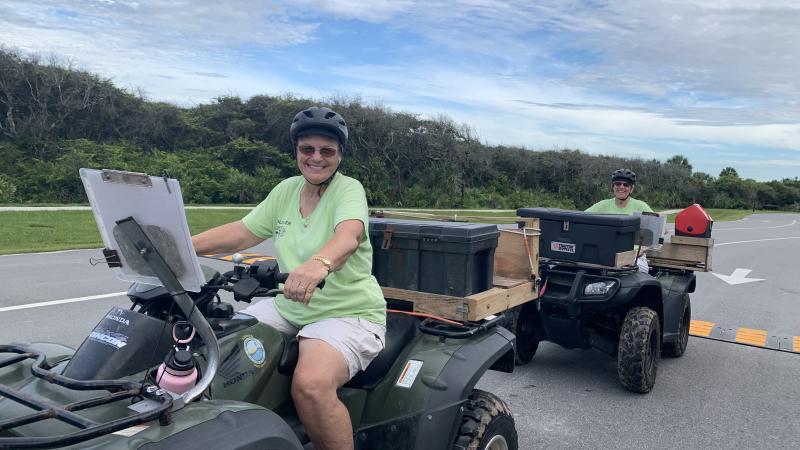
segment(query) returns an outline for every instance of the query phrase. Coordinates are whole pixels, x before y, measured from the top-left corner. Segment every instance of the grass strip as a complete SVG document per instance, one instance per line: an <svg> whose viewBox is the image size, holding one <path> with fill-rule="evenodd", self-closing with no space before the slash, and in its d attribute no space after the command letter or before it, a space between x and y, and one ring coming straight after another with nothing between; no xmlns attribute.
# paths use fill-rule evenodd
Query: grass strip
<svg viewBox="0 0 800 450"><path fill-rule="evenodd" d="M102 241L91 211L0 211L0 255L5 254L26 253L102 247ZM248 212L243 210L205 209L188 209L186 214L190 232L195 234L218 225L242 218Z"/></svg>
<svg viewBox="0 0 800 450"><path fill-rule="evenodd" d="M0 255L7 254L40 252L87 248L100 248L102 243L91 211L0 211ZM453 219L488 223L507 222L501 218L514 218L515 210L496 210L492 211L478 210L387 210L387 216L422 220L427 219ZM190 232L195 234L213 227L242 218L248 211L240 209L187 209L186 214ZM708 209L708 212L716 222L738 220L754 213L748 210ZM668 221L673 222L675 214L670 214ZM759 211L756 213L770 213L773 211ZM409 216L403 216L402 212L408 212Z"/></svg>

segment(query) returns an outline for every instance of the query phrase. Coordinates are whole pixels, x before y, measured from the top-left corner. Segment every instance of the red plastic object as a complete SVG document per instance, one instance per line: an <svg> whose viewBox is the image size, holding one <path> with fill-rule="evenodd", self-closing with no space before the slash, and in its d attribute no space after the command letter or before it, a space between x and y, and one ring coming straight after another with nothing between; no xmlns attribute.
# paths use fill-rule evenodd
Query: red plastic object
<svg viewBox="0 0 800 450"><path fill-rule="evenodd" d="M675 234L678 236L686 236L707 238L711 236L711 231L713 220L703 208L698 204L695 204L683 210L676 215L675 222Z"/></svg>

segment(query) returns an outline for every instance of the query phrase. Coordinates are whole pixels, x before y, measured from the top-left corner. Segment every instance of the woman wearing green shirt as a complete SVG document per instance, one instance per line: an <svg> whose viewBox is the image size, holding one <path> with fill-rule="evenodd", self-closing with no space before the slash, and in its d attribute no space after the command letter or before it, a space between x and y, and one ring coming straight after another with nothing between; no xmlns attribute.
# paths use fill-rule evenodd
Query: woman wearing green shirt
<svg viewBox="0 0 800 450"><path fill-rule="evenodd" d="M646 202L635 199L631 196L635 188L636 178L636 174L632 170L626 169L617 169L612 175L612 190L615 198L600 201L589 207L586 211L591 212L605 214L632 214L635 212L654 212ZM649 273L649 264L645 255L643 254L638 257L636 262L640 272Z"/></svg>
<svg viewBox="0 0 800 450"><path fill-rule="evenodd" d="M615 198L603 200L596 203L585 211L607 214L631 214L634 212L653 212L649 205L643 201L635 199L631 196L635 189L636 177L636 173L628 169L618 169L612 175L612 190Z"/></svg>
<svg viewBox="0 0 800 450"><path fill-rule="evenodd" d="M286 179L277 185L262 202L241 220L214 228L192 237L197 254L233 252L249 248L268 238L273 238L279 267L290 274L284 286L284 294L258 302L243 311L283 332L298 336L300 352L292 383L292 397L301 420L317 448L334 449L353 448L352 427L347 409L337 398L335 391L360 371L364 370L383 348L386 322L385 301L376 279L371 275L372 249L367 233L368 213L365 192L360 182L337 172L349 137L343 117L328 108L312 107L297 113L289 129L301 175ZM315 288L324 278L327 284L321 291Z"/></svg>

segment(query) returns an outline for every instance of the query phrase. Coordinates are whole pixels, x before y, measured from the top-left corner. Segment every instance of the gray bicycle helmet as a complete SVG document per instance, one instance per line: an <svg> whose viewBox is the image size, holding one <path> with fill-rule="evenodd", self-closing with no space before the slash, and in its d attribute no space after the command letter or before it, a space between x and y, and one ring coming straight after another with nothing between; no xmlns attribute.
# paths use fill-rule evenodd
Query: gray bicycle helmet
<svg viewBox="0 0 800 450"><path fill-rule="evenodd" d="M290 128L290 135L293 145L296 146L298 138L305 135L316 134L330 137L338 140L340 144L340 149L343 154L348 140L348 130L345 122L341 115L326 107L318 107L314 106L297 113L292 122Z"/></svg>
<svg viewBox="0 0 800 450"><path fill-rule="evenodd" d="M619 181L626 181L632 184L636 184L636 173L628 169L619 169L614 171L612 175L612 182Z"/></svg>

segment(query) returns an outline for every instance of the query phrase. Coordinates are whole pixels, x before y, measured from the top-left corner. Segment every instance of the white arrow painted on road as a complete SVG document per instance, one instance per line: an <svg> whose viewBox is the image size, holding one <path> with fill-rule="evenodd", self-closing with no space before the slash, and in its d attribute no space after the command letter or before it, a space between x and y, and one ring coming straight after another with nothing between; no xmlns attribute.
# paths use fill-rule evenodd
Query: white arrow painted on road
<svg viewBox="0 0 800 450"><path fill-rule="evenodd" d="M751 271L750 269L738 268L733 271L732 275L725 275L712 272L713 275L731 285L735 285L759 281L763 281L764 279L751 278L747 278L747 276Z"/></svg>

